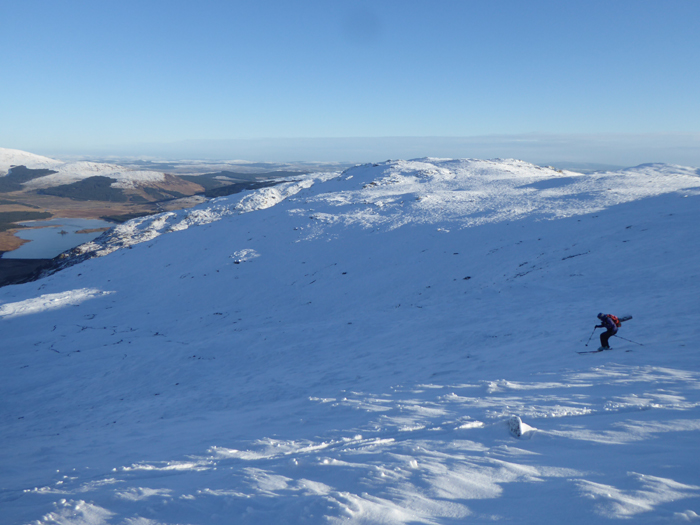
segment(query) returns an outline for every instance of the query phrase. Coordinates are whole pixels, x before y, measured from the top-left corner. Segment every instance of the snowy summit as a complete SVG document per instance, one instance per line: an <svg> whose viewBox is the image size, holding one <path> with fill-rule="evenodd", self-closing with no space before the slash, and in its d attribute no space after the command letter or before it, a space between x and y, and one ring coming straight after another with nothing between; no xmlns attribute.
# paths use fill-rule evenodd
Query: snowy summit
<svg viewBox="0 0 700 525"><path fill-rule="evenodd" d="M2 523L125 524L516 523L679 523L700 521L698 433L700 429L699 285L700 251L700 172L694 168L656 164L587 175L535 166L521 161L427 158L359 166L345 171L304 175L271 187L212 200L195 208L135 219L74 250L62 270L42 280L0 289L2 436ZM633 316L610 341L613 350L583 354L598 347L598 312Z"/></svg>
<svg viewBox="0 0 700 525"><path fill-rule="evenodd" d="M13 166L24 166L30 169L48 169L56 172L25 182L24 187L29 190L40 189L77 182L93 176L104 176L116 179L113 188L132 188L135 182L157 182L165 180L165 173L145 170L136 170L113 164L84 161L66 162L42 156L19 150L0 148L0 177L7 175Z"/></svg>
<svg viewBox="0 0 700 525"><path fill-rule="evenodd" d="M5 176L10 168L22 165L31 169L53 169L64 164L62 161L19 150L4 148L0 148L0 176Z"/></svg>

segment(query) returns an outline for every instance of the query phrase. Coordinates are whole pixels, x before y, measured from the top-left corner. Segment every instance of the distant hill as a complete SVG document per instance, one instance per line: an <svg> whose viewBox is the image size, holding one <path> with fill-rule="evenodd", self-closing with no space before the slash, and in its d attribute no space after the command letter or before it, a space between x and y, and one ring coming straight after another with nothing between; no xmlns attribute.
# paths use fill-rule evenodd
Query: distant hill
<svg viewBox="0 0 700 525"><path fill-rule="evenodd" d="M103 176L93 176L71 184L62 185L38 190L38 193L44 195L50 195L85 201L126 202L128 198L122 189L112 187L112 184L117 180L112 178Z"/></svg>
<svg viewBox="0 0 700 525"><path fill-rule="evenodd" d="M80 200L92 200L108 202L125 202L129 201L150 202L194 194L203 190L200 186L158 171L126 167L110 163L86 161L65 162L36 155L18 150L0 149L0 170L7 166L7 173L0 172L0 193L39 191L41 194L57 196ZM136 198L118 197L125 192L117 191L100 191L105 188L106 178L110 179L110 187L116 190L125 190L126 194L140 195L140 199ZM180 189L172 189L175 184ZM50 188L61 188L54 191Z"/></svg>
<svg viewBox="0 0 700 525"><path fill-rule="evenodd" d="M11 167L20 166L25 166L31 169L54 169L66 163L62 161L20 150L4 148L0 148L0 177L5 176Z"/></svg>
<svg viewBox="0 0 700 525"><path fill-rule="evenodd" d="M15 211L13 212L0 212L0 232L19 227L16 223L22 222L38 220L50 218L53 214L46 212L22 211Z"/></svg>
<svg viewBox="0 0 700 525"><path fill-rule="evenodd" d="M298 171L272 171L251 173L247 172L219 171L220 172L208 173L194 176L180 175L179 177L185 180L201 185L206 191L215 190L231 184L252 183L272 179L286 179L295 177L308 172Z"/></svg>
<svg viewBox="0 0 700 525"><path fill-rule="evenodd" d="M5 193L18 191L22 191L24 188L23 183L28 182L34 179L57 173L56 171L48 169L30 169L25 166L16 166L9 169L7 175L3 177L0 177L0 193Z"/></svg>

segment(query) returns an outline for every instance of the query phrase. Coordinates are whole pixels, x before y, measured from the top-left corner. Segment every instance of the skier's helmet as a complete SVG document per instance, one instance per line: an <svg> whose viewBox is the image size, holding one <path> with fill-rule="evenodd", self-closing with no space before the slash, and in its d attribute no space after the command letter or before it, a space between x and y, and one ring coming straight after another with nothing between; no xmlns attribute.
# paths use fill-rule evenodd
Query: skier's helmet
<svg viewBox="0 0 700 525"><path fill-rule="evenodd" d="M605 315L603 313L599 313L597 316L598 318L602 320Z"/></svg>

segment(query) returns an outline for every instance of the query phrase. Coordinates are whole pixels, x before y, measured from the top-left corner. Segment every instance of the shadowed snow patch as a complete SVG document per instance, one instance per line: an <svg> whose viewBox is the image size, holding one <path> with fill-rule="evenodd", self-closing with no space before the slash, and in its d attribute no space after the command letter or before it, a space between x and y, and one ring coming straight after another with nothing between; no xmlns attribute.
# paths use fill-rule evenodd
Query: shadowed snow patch
<svg viewBox="0 0 700 525"><path fill-rule="evenodd" d="M686 485L669 479L629 472L629 476L633 477L641 484L642 488L638 490L621 490L612 486L583 480L578 482L580 488L585 496L598 501L597 510L601 515L612 518L628 518L637 514L650 511L661 504L691 497L699 497L700 487L693 485Z"/></svg>

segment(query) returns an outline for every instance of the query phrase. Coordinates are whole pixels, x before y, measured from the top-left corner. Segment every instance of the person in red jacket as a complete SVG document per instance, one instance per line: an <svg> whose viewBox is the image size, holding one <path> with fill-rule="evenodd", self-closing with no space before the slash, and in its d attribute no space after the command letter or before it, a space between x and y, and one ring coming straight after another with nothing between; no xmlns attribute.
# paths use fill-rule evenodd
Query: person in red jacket
<svg viewBox="0 0 700 525"><path fill-rule="evenodd" d="M610 337L614 336L618 332L618 327L611 317L611 316L607 314L599 313L597 317L602 322L594 328L605 328L607 331L600 334L601 347L597 350L609 350L610 348L608 342Z"/></svg>

